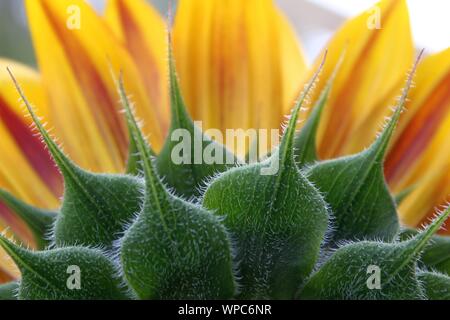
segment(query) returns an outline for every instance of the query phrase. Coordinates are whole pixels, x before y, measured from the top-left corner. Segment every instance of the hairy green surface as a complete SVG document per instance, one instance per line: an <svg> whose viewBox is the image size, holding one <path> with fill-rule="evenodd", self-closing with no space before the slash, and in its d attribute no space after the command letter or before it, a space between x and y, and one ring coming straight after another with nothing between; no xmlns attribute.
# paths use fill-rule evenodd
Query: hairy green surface
<svg viewBox="0 0 450 320"><path fill-rule="evenodd" d="M140 207L140 199L143 186L137 178L131 176L121 175L94 174L86 171L77 166L66 156L52 139L33 110L31 106L19 88L23 99L42 137L60 170L64 178L64 195L60 212L56 217L54 228L54 242L56 246L81 245L103 246L110 249L113 242L123 230L123 226L134 214Z"/></svg>
<svg viewBox="0 0 450 320"><path fill-rule="evenodd" d="M27 249L0 236L0 244L20 269L22 276L16 282L0 285L0 299L242 299L450 299L450 237L434 235L450 213L449 207L422 232L407 229L400 232L396 206L412 187L394 198L387 188L383 174L384 156L404 104L412 79L411 75L402 97L391 120L372 146L357 155L322 162L317 158L316 139L321 114L326 105L334 76L329 79L308 121L299 133L295 132L299 112L320 72L315 75L294 109L279 147L260 161L247 165L237 165L234 157L231 165L223 164L228 154L225 147L211 140L194 125L186 110L177 81L173 60L170 55L170 94L172 110L172 127L162 152L156 155L138 127L121 79L117 83L130 134L129 157L125 174L108 175L90 173L78 167L58 147L46 131L17 83L17 87L44 141L63 175L65 191L58 212L46 211L29 205L0 188L0 201L19 216L34 235L36 250ZM172 141L171 136L178 129L184 129L202 153L214 153L222 164L196 163L195 147L182 149L179 141ZM182 151L189 163L174 164L172 156Z"/></svg>
<svg viewBox="0 0 450 320"><path fill-rule="evenodd" d="M120 281L115 275L116 271L114 265L101 251L97 250L80 247L72 247L50 250L33 252L17 246L7 240L3 237L0 237L0 244L3 248L11 257L20 269L22 276L18 291L18 298L30 300L69 300L110 299L125 299L126 295L120 285ZM80 289L72 289L66 284L69 280L68 275L71 266L75 266L81 270L80 277L81 284Z"/></svg>
<svg viewBox="0 0 450 320"><path fill-rule="evenodd" d="M378 299L405 300L426 298L426 294L416 275L417 262L424 248L433 235L441 226L450 214L450 208L445 213L435 220L426 230L407 241L392 243L371 242L365 241L346 245L338 249L331 257L307 282L300 295L301 299L327 299L350 300L361 299L368 300ZM368 274L373 266L377 267L381 276L380 288L374 288L367 284L370 279Z"/></svg>
<svg viewBox="0 0 450 320"><path fill-rule="evenodd" d="M339 69L344 57L342 55L331 76L320 95L315 105L305 124L300 131L296 134L294 142L294 150L295 160L299 168L303 168L308 165L310 165L319 160L316 146L317 134L320 123L320 121L323 111L327 104L337 72Z"/></svg>
<svg viewBox="0 0 450 320"><path fill-rule="evenodd" d="M119 256L124 277L126 281L137 296L142 299L223 299L233 297L235 288L231 258L231 248L227 232L218 219L211 213L201 207L185 201L169 193L158 177L148 149L135 121L126 99L123 88L121 88L122 96L126 109L128 121L142 159L146 185L143 208L139 213L137 218L126 232L120 241Z"/></svg>
<svg viewBox="0 0 450 320"><path fill-rule="evenodd" d="M420 272L418 275L419 280L423 283L427 297L431 300L450 300L450 277L446 275L433 272Z"/></svg>
<svg viewBox="0 0 450 320"><path fill-rule="evenodd" d="M300 285L312 270L319 255L320 247L328 226L328 214L326 204L321 196L298 169L294 161L293 144L295 129L299 111L315 79L313 80L295 108L279 148L271 157L264 162L232 169L216 178L208 188L204 196L203 205L224 218L224 223L238 242L237 255L241 280L241 298L273 298L286 299L293 298ZM265 175L264 170L275 164L279 165L276 174Z"/></svg>
<svg viewBox="0 0 450 320"><path fill-rule="evenodd" d="M391 242L399 231L399 225L395 201L391 195L384 178L384 158L390 140L405 104L412 81L410 78L392 118L382 133L368 149L358 154L337 159L317 163L306 170L307 176L324 195L326 200L331 207L334 214L336 224L333 238L334 242L345 240L380 239Z"/></svg>
<svg viewBox="0 0 450 320"><path fill-rule="evenodd" d="M164 146L157 158L156 165L159 173L164 177L165 181L177 194L186 198L197 197L201 196L201 189L209 179L217 173L226 171L237 162L236 158L222 145L215 142L205 135L202 132L193 122L187 112L185 104L181 95L180 89L175 70L174 62L171 55L169 60L170 68L170 91L171 111L172 117L170 130ZM174 163L174 154L179 157L182 163ZM216 162L209 163L208 158ZM202 157L204 154L209 155L207 158Z"/></svg>
<svg viewBox="0 0 450 320"><path fill-rule="evenodd" d="M446 236L442 236L436 235L432 239L422 254L420 263L424 268L438 271L445 274L450 276L450 237ZM418 230L409 229L405 229L400 235L401 239L405 239L412 236L417 234Z"/></svg>

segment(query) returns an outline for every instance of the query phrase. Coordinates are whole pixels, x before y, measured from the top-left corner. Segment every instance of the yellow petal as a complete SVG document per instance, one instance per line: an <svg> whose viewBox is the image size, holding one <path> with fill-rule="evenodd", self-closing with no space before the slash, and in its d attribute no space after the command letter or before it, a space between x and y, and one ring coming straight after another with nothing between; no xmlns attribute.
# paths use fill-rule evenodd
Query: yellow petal
<svg viewBox="0 0 450 320"><path fill-rule="evenodd" d="M304 58L294 33L288 23L271 0L234 0L220 1L180 0L174 27L174 48L182 89L189 109L195 120L202 120L204 128L217 128L222 130L237 128L247 129L251 128L278 129L287 108L291 106L297 89L302 80L305 69Z"/></svg>
<svg viewBox="0 0 450 320"><path fill-rule="evenodd" d="M153 8L144 0L109 0L107 3L105 19L127 49L135 62L139 67L139 71L144 83L149 96L151 109L153 110L163 131L167 131L169 115L168 100L168 80L167 57L167 27L164 21L157 11Z"/></svg>
<svg viewBox="0 0 450 320"><path fill-rule="evenodd" d="M430 220L435 217L438 210L442 210L444 206L449 204L450 200L450 166L445 167L447 168L440 167L443 171L433 176L427 176L421 180L418 186L411 195L408 196L402 203L399 209L402 222L406 225L412 227L419 227L429 223ZM443 230L440 232L450 235L450 220L447 220Z"/></svg>
<svg viewBox="0 0 450 320"><path fill-rule="evenodd" d="M15 278L11 276L8 270L3 268L3 266L0 266L0 284L7 283L13 280ZM1 265L2 262L0 262Z"/></svg>
<svg viewBox="0 0 450 320"><path fill-rule="evenodd" d="M413 60L414 50L412 42L406 0L383 0L372 9L346 22L330 41L327 46L329 53L322 77L326 80L331 75L341 55L345 51L345 59L337 75L334 87L319 130L319 153L322 158L329 158L357 152L370 145L385 116L390 113L389 106L393 99L400 94L400 89ZM317 98L326 81L320 81L312 100ZM376 19L379 15L382 29L376 29Z"/></svg>
<svg viewBox="0 0 450 320"><path fill-rule="evenodd" d="M62 182L61 177L44 145L36 134L31 128L31 120L26 116L18 99L18 94L6 70L6 66L10 68L27 93L31 100L36 102L40 107L36 109L40 115L48 114L47 103L40 76L34 71L22 65L0 58L0 149L1 153L0 162L0 187L9 191L28 203L44 208L58 208L58 198L62 193ZM26 241L31 240L30 233L19 220L16 216L0 203L0 221L11 227L20 238Z"/></svg>
<svg viewBox="0 0 450 320"><path fill-rule="evenodd" d="M19 278L20 276L20 272L15 264L6 252L1 248L0 249L0 284L9 282ZM0 228L2 228L1 224Z"/></svg>
<svg viewBox="0 0 450 320"><path fill-rule="evenodd" d="M405 223L409 225L417 225L434 213L434 208L450 200L450 70L450 48L443 52L427 57L418 68L415 81L416 85L411 94L407 109L402 118L386 161L386 176L393 190L398 192L412 185L417 185L416 189L404 202L400 207L401 215Z"/></svg>
<svg viewBox="0 0 450 320"><path fill-rule="evenodd" d="M91 7L82 0L27 0L26 3L33 40L43 81L48 90L51 121L55 128L55 135L61 139L66 151L78 164L93 171L114 172L123 170L127 152L127 136L126 128L119 109L117 92L110 71L110 65L116 70L123 70L128 91L133 95L139 117L145 120L145 132L150 133L153 144L158 148L161 143L163 133L152 109L142 80L135 65L126 50L103 20L97 16Z"/></svg>

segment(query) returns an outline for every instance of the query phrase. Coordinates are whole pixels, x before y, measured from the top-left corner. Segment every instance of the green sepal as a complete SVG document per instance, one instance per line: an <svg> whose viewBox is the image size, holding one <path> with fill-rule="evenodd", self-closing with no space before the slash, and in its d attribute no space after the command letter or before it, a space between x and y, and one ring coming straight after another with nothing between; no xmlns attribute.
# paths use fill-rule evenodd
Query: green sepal
<svg viewBox="0 0 450 320"><path fill-rule="evenodd" d="M53 224L56 218L57 213L53 211L41 209L27 204L14 196L10 193L0 188L0 200L16 214L17 214L24 223L28 226L32 233L38 249L43 249L49 245L49 241L48 239L49 233L52 229Z"/></svg>
<svg viewBox="0 0 450 320"><path fill-rule="evenodd" d="M137 144L129 126L129 122L127 122L129 135L129 147L127 164L126 169L126 173L131 175L138 176L143 173L142 160L140 156L139 151L137 147ZM149 152L152 156L156 156L154 152L148 143L146 143L146 148L148 148Z"/></svg>
<svg viewBox="0 0 450 320"><path fill-rule="evenodd" d="M374 147L355 156L322 162L315 165L307 170L307 176L324 195L334 215L335 228L332 238L334 243L344 240L375 239L381 239L387 241L392 241L398 232L399 226L396 207L384 179L382 163L374 157Z"/></svg>
<svg viewBox="0 0 450 320"><path fill-rule="evenodd" d="M317 133L319 126L321 117L330 95L334 81L334 80L343 60L344 55L342 55L327 83L322 91L307 120L303 127L296 135L294 142L295 154L295 159L299 168L302 168L319 160L318 158L316 145L317 137Z"/></svg>
<svg viewBox="0 0 450 320"><path fill-rule="evenodd" d="M146 186L143 206L136 220L125 233L118 246L119 250L118 254L124 278L129 286L140 299L227 299L233 297L235 290L231 250L231 244L226 231L217 217L201 207L185 201L168 192L158 176L151 156L136 122L127 99L121 79L120 90L123 104L126 110L127 119L132 126L132 132L135 137L142 161Z"/></svg>
<svg viewBox="0 0 450 320"><path fill-rule="evenodd" d="M450 276L446 275L435 272L418 272L418 278L422 283L426 293L428 300L450 300Z"/></svg>
<svg viewBox="0 0 450 320"><path fill-rule="evenodd" d="M435 270L450 276L450 237L448 236L435 235L432 239L429 244L425 249L421 257L420 261L420 265L427 269L431 270ZM401 239L407 239L417 234L419 232L414 229L406 229L400 234Z"/></svg>
<svg viewBox="0 0 450 320"><path fill-rule="evenodd" d="M35 252L24 249L12 243L0 235L0 245L10 256L19 268L22 275L18 291L18 298L22 300L94 300L98 299L113 300L128 299L121 285L120 279L116 277L116 267L100 250L81 247L71 247Z"/></svg>
<svg viewBox="0 0 450 320"><path fill-rule="evenodd" d="M74 167L76 180L66 179L64 197L61 212L56 221L54 231L54 241L57 246L79 245L103 246L108 249L112 247L113 243L122 232L125 224L131 220L140 209L143 186L140 180L131 176L93 174Z"/></svg>
<svg viewBox="0 0 450 320"><path fill-rule="evenodd" d="M328 215L327 206L320 194L309 182L299 170L294 159L293 144L298 115L308 93L318 77L317 72L300 99L293 112L279 148L265 161L232 169L212 181L203 198L203 205L224 219L224 223L236 241L237 249L236 261L239 261L240 287L240 299L288 299L293 297L301 284L310 273L319 255L320 248L328 226Z"/></svg>
<svg viewBox="0 0 450 320"><path fill-rule="evenodd" d="M196 126L188 114L186 106L182 97L176 73L174 60L172 54L172 50L169 44L169 62L171 117L171 126L164 145L156 160L156 164L159 174L164 177L164 181L175 191L177 195L187 198L196 197L200 197L202 188L209 179L218 173L223 172L234 166L237 161L234 155L223 146L202 133L201 129ZM212 155L205 159L204 155ZM178 158L176 162L174 160L174 155Z"/></svg>
<svg viewBox="0 0 450 320"><path fill-rule="evenodd" d="M424 51L418 57L408 78L407 82L394 113L389 122L375 142L366 150L358 154L318 163L310 167L306 171L307 176L320 191L324 193L325 199L332 209L335 220L335 231L332 237L331 245L344 240L374 240L393 241L399 230L399 224L395 201L391 195L384 176L384 161L390 140L394 132L406 102L417 66Z"/></svg>
<svg viewBox="0 0 450 320"><path fill-rule="evenodd" d="M425 247L433 235L441 226L450 214L450 210L448 207L427 229L408 241L393 243L373 242L365 241L349 244L339 248L307 282L300 295L301 299L347 299L354 300L377 299L386 300L391 299L395 300L402 299L426 299L424 290L416 275L417 262ZM379 272L379 286L370 286L376 284L376 272Z"/></svg>
<svg viewBox="0 0 450 320"><path fill-rule="evenodd" d="M335 231L332 237L334 243L342 240L379 239L386 241L393 241L399 230L399 225L396 207L385 180L384 173L384 159L387 148L405 104L412 81L413 72L409 78L398 105L392 118L382 133L368 149L358 154L318 163L306 169L307 176L320 191L324 193L325 199L332 209L335 220Z"/></svg>
<svg viewBox="0 0 450 320"><path fill-rule="evenodd" d="M425 251L421 259L424 265L431 269L439 271L446 274L450 276L450 237L446 236L435 236L430 244Z"/></svg>
<svg viewBox="0 0 450 320"><path fill-rule="evenodd" d="M11 283L1 284L0 285L0 300L17 300L17 294L19 286L18 282L9 282Z"/></svg>
<svg viewBox="0 0 450 320"><path fill-rule="evenodd" d="M307 121L298 134L296 135L294 144L296 160L297 165L301 168L309 164L315 163L318 159L317 153L316 142L317 131L319 126L321 115L329 97L330 91L329 85L327 85L324 90L321 94L309 117Z"/></svg>
<svg viewBox="0 0 450 320"><path fill-rule="evenodd" d="M122 175L96 174L85 171L71 161L63 152L53 140L40 121L19 85L13 77L18 91L43 139L60 170L64 178L64 195L61 209L54 226L53 234L55 246L83 245L102 246L106 248L111 248L113 242L123 230L124 224L131 219L140 208L142 184L137 177Z"/></svg>

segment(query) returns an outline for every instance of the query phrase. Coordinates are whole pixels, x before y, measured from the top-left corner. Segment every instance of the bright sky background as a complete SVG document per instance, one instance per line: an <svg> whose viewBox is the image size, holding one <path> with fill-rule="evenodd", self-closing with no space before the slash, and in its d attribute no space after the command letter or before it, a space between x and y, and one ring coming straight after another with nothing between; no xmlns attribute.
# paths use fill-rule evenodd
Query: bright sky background
<svg viewBox="0 0 450 320"><path fill-rule="evenodd" d="M440 51L450 46L450 0L408 0L408 4L410 12L412 29L415 40L418 46L427 48L432 51ZM351 16L355 15L378 2L373 0L307 0L310 2L322 5L326 7L331 8L345 16Z"/></svg>
<svg viewBox="0 0 450 320"><path fill-rule="evenodd" d="M363 11L368 9L378 2L377 0L276 0L296 28L306 52L310 59L314 58L326 44L328 40L343 20L356 15ZM412 29L415 42L418 48L425 48L427 52L435 52L443 50L450 47L450 0L407 0L410 12ZM319 13L310 5L316 5L320 10L329 11L333 18ZM97 8L101 8L105 0L90 0ZM154 3L163 4L169 0L150 0ZM215 0L204 0L207 1L217 1Z"/></svg>

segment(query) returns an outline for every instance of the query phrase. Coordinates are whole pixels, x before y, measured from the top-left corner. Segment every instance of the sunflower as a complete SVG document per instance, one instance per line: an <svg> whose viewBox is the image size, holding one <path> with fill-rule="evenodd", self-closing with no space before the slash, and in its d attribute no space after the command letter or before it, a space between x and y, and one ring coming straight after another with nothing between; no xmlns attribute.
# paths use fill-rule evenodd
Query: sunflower
<svg viewBox="0 0 450 320"><path fill-rule="evenodd" d="M58 207L63 188L62 178L44 145L30 127L31 119L25 118L14 87L4 67L9 66L27 93L64 147L65 152L81 167L94 172L120 173L124 171L128 152L128 135L126 123L120 114L116 86L110 74L110 68L123 70L124 82L135 103L137 116L144 121L143 129L156 152L160 151L168 131L170 121L168 85L166 22L157 11L143 0L108 0L104 15L99 15L83 0L25 0L28 19L39 67L38 71L10 60L0 59L0 151L0 187L28 203L41 208L54 209ZM202 121L204 129L276 129L280 128L295 99L319 61L310 65L306 62L300 43L286 18L271 0L179 0L173 28L173 47L182 90L192 119ZM329 56L321 77L329 78L345 47L345 58L338 72L320 125L317 143L320 159L327 159L358 152L369 146L389 111L386 107L394 103L415 56L406 1L384 0L378 4L382 19L382 29L371 29L366 26L372 12L365 12L343 24L327 45ZM450 200L450 48L439 53L427 56L418 67L414 88L386 158L385 175L393 193L405 196L399 207L400 218L405 225L414 227L423 223L435 212L435 208ZM31 232L7 205L0 203L0 227L9 226L16 237L33 246L34 240ZM5 282L19 276L17 272L0 251L0 282ZM319 83L313 101L325 86ZM308 118L308 110L302 116Z"/></svg>

